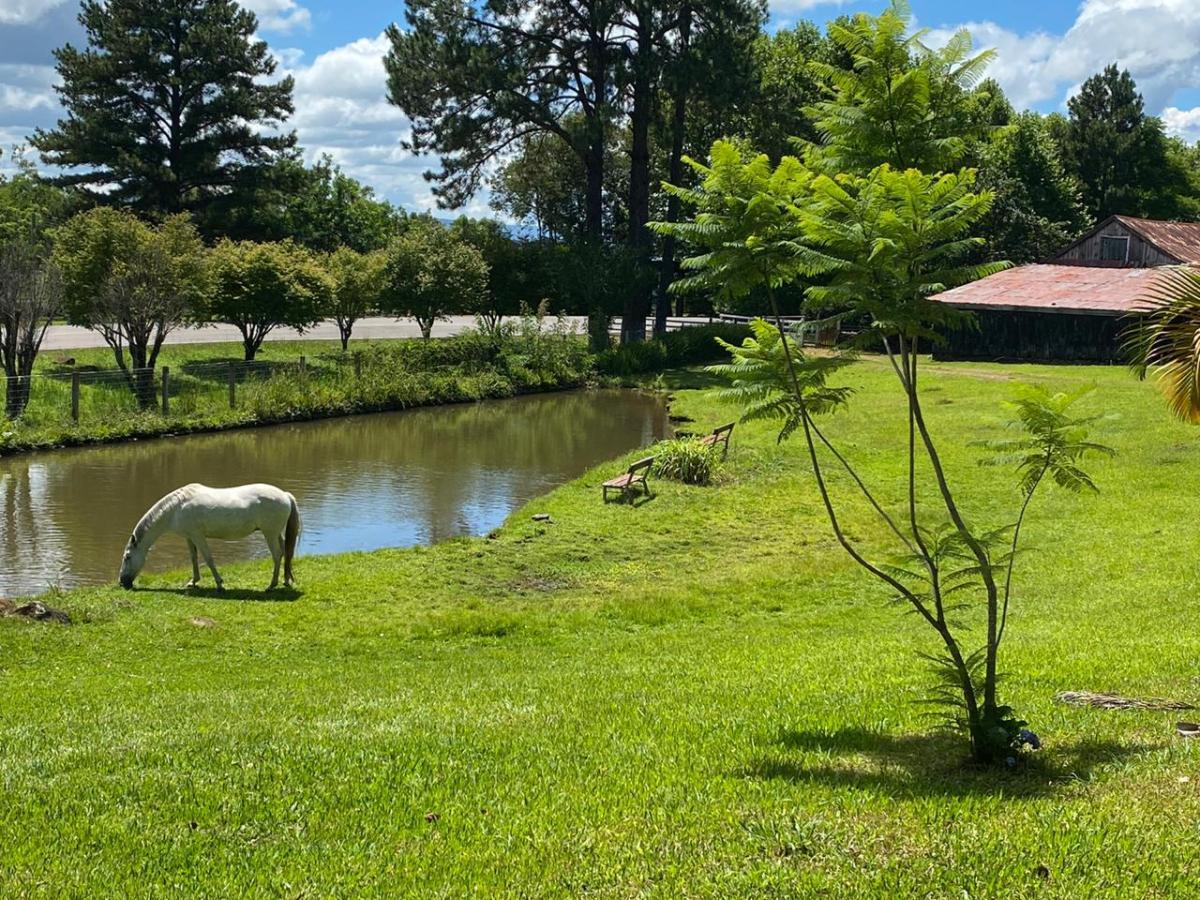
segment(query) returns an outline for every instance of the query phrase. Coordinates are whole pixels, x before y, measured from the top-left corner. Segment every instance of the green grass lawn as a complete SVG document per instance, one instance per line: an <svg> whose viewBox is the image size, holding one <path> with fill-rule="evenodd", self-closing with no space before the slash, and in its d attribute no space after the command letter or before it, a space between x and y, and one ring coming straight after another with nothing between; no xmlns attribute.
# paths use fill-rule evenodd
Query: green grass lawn
<svg viewBox="0 0 1200 900"><path fill-rule="evenodd" d="M14 420L0 418L0 454L87 443L106 442L447 403L511 396L520 393L578 387L591 378L591 365L581 340L570 335L520 329L497 344L473 334L431 341L411 340L354 341L347 355L336 341L266 343L253 364L244 364L240 343L166 345L150 378L132 379L119 370L109 349L70 350L70 355L42 354L29 389L29 406ZM72 418L72 376L78 372L80 383L78 421ZM168 369L169 405L164 412L161 399L162 375ZM231 374L235 387L232 405L229 391Z"/></svg>
<svg viewBox="0 0 1200 900"><path fill-rule="evenodd" d="M227 597L182 593L183 574L151 580L138 593L96 588L52 598L80 621L71 627L3 620L0 637L0 895L575 896L1167 896L1191 893L1200 859L1200 748L1173 736L1174 713L1081 710L1052 701L1065 688L1200 700L1200 606L1194 508L1200 493L1200 431L1171 422L1156 392L1119 369L942 364L925 368L926 409L969 513L977 524L1005 522L1018 498L1000 472L979 468L970 440L997 434L1011 377L1099 385L1086 406L1117 415L1100 436L1120 454L1094 467L1100 496L1042 495L1025 527L1036 550L1023 560L1006 647L1004 694L1047 745L1026 770L984 773L964 766L965 743L939 733L922 704L930 680L916 653L935 649L925 626L893 605L833 544L797 441L778 447L768 425L739 426L720 485L702 489L657 482L655 499L637 506L600 503L599 483L621 467L608 464L521 510L491 539L453 541L431 548L298 560L299 594L263 596L267 563L229 568ZM903 422L890 371L869 359L846 376L860 393L827 428L891 501L903 497ZM733 417L707 390L677 390L674 408L702 431ZM883 533L854 505L848 529L872 547Z"/></svg>

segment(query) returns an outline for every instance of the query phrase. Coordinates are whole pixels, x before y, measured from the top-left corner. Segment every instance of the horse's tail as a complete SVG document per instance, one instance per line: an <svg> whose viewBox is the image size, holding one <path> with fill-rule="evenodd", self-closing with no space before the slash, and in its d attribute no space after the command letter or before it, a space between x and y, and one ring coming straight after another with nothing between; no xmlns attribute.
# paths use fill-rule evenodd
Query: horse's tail
<svg viewBox="0 0 1200 900"><path fill-rule="evenodd" d="M296 500L293 495L288 494L290 505L290 513L285 526L284 543L284 559L285 581L290 583L293 579L292 568L292 562L302 527L301 518Z"/></svg>

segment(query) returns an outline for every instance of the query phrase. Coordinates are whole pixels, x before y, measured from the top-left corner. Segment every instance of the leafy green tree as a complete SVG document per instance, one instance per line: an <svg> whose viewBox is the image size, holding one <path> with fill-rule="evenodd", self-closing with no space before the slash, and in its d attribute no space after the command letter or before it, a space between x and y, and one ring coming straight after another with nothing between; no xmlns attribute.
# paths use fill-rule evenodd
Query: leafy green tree
<svg viewBox="0 0 1200 900"><path fill-rule="evenodd" d="M434 191L446 207L458 208L477 190L489 166L525 138L539 134L557 137L564 151L576 155L585 170L584 231L595 239L602 237L606 154L610 122L614 119L615 75L619 57L612 38L617 25L618 1L553 0L547 4L524 0L473 7L457 0L410 0L405 9L406 29L393 25L387 31L390 46L386 59L389 100L405 112L413 124L403 146L417 153L437 153L442 169L427 174L436 184Z"/></svg>
<svg viewBox="0 0 1200 900"><path fill-rule="evenodd" d="M331 283L327 306L323 312L323 318L333 319L337 324L343 352L347 351L354 326L359 319L378 309L387 266L387 255L381 249L364 254L343 245L327 257L327 270Z"/></svg>
<svg viewBox="0 0 1200 900"><path fill-rule="evenodd" d="M0 175L0 244L14 241L47 243L49 231L64 222L77 210L78 202L74 192L52 185L40 177L30 160L18 154L16 160L18 171L12 176Z"/></svg>
<svg viewBox="0 0 1200 900"><path fill-rule="evenodd" d="M274 243L238 242L226 239L217 244L210 252L213 287L209 313L212 320L233 325L241 332L245 361L253 361L267 336L277 327L289 327L302 332L318 323L330 303L333 287L332 281L312 252L289 241Z"/></svg>
<svg viewBox="0 0 1200 900"><path fill-rule="evenodd" d="M1052 136L1047 120L1032 111L1017 115L1010 126L1000 131L979 151L981 185L995 194L996 200L980 232L987 242L987 256L992 259L1007 259L1015 263L1024 263L1048 258L1075 238L1089 224L1080 199L1080 185L1067 171L1061 149Z"/></svg>
<svg viewBox="0 0 1200 900"><path fill-rule="evenodd" d="M1114 214L1160 217L1171 217L1177 210L1173 188L1178 188L1178 170L1169 165L1167 140L1160 120L1146 115L1143 99L1129 73L1113 64L1085 81L1077 94L1068 101L1069 118L1064 147L1074 175L1081 184L1083 204L1090 218L1097 221Z"/></svg>
<svg viewBox="0 0 1200 900"><path fill-rule="evenodd" d="M292 111L292 78L269 82L277 67L264 42L256 39L257 18L230 0L84 0L79 18L87 34L87 48L80 50L69 44L57 50L58 92L67 114L52 131L38 130L31 140L46 162L69 170L55 182L82 187L99 202L128 205L140 211L163 214L202 210L215 195L245 189L275 157L295 144L294 134L274 130Z"/></svg>
<svg viewBox="0 0 1200 900"><path fill-rule="evenodd" d="M285 157L265 170L253 187L216 198L206 210L202 227L209 236L265 242L290 239L311 250L328 253L345 246L362 253L384 248L403 225L405 213L375 195L373 190L342 172L327 155L307 167L299 157Z"/></svg>
<svg viewBox="0 0 1200 900"><path fill-rule="evenodd" d="M885 162L899 169L914 168L929 172L942 171L958 163L987 126L976 114L979 101L970 94L995 54L991 51L974 54L971 36L965 29L955 33L941 49L931 50L922 43L927 32L912 30L912 15L907 3L897 0L879 16L863 14L829 24L828 34L833 62L816 61L811 66L829 95L806 110L821 138L805 156L810 166L827 174L850 173L863 175Z"/></svg>
<svg viewBox="0 0 1200 900"><path fill-rule="evenodd" d="M57 266L48 258L44 248L36 241L26 236L0 241L0 358L7 381L5 400L5 414L10 420L21 415L29 401L29 379L47 329L55 316L59 314L62 302L62 281Z"/></svg>
<svg viewBox="0 0 1200 900"><path fill-rule="evenodd" d="M586 315L590 350L597 353L611 346L609 329L613 316L623 308L625 297L632 291L645 291L653 286L654 272L645 266L637 254L622 246L582 241L577 243L553 247L546 260L548 295L563 312Z"/></svg>
<svg viewBox="0 0 1200 900"><path fill-rule="evenodd" d="M455 313L474 312L481 308L487 293L488 267L481 252L434 221L414 220L406 232L393 240L387 251L387 260L380 299L381 309L397 317L407 316L416 320L425 339L429 339L435 322Z"/></svg>
<svg viewBox="0 0 1200 900"><path fill-rule="evenodd" d="M108 344L132 391L144 406L154 402L154 372L160 350L168 334L182 325L203 320L209 285L205 249L195 228L186 214L168 217L159 227L152 227L131 214L104 206L74 216L53 232L54 259L63 277L65 308L69 322L97 331Z"/></svg>
<svg viewBox="0 0 1200 900"><path fill-rule="evenodd" d="M460 216L452 225L450 231L453 236L477 250L488 267L487 287L476 313L485 330L495 334L504 317L518 314L523 307L535 308L544 293L540 248L533 244L513 239L501 223L492 219L472 219Z"/></svg>
<svg viewBox="0 0 1200 900"><path fill-rule="evenodd" d="M778 287L805 277L815 280L807 289L816 307L834 306L870 323L868 335L881 343L901 386L907 423L907 496L902 515L891 513L819 424L818 417L846 403L849 393L828 384L828 377L853 359L847 356L806 356L777 317L774 335L761 323L742 347L730 347L733 363L717 370L734 378L732 397L745 405L748 417L782 419L781 438L802 433L819 494L837 540L855 562L890 589L936 632L943 652L937 659L943 687L937 699L954 703L978 761L1005 759L1021 745L1024 723L997 696L999 650L1012 580L1007 571L1017 525L980 533L971 528L951 486L921 404L918 374L921 342L934 336L952 313L930 295L997 270L1001 265L975 266L968 263L980 240L969 236L987 214L992 197L976 192L973 171L933 175L881 165L865 176L813 177L796 158L785 158L774 168L765 155L745 160L731 144L713 148L711 167L696 166L703 180L695 190L674 189L697 211L692 222L658 228L673 231L700 252L684 262L692 276L677 284L677 290L706 289L736 296L765 285L771 298ZM1007 450L1035 448L1049 455L1046 471L1066 487L1076 462L1094 448L1086 443L1086 421L1066 421L1064 406L1046 400L1044 413L1023 418L1030 442ZM893 552L881 559L847 531L828 480L828 466L843 469L891 537ZM984 632L983 646L973 652L966 643L975 636L974 625ZM1027 500L1042 478L1031 480L1020 463ZM932 474L932 490L918 478L919 468Z"/></svg>
<svg viewBox="0 0 1200 900"><path fill-rule="evenodd" d="M735 123L736 130L728 132L744 136L750 145L775 161L794 152L794 139L815 143L820 136L806 111L823 99L823 87L813 67L814 62L831 63L827 40L814 23L803 21L791 27L757 37L753 51L757 80L751 100ZM710 135L710 142L725 135Z"/></svg>

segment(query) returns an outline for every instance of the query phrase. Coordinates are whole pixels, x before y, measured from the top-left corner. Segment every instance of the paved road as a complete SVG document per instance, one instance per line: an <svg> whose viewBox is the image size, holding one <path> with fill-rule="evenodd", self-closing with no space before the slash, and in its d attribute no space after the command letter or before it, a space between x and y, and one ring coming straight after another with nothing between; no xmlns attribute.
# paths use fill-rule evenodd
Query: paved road
<svg viewBox="0 0 1200 900"><path fill-rule="evenodd" d="M420 338L420 330L412 319L399 320L381 317L370 317L356 323L353 334L354 339ZM66 325L49 327L42 345L42 351L57 351L88 348L105 347L103 339L99 334L84 328ZM240 342L242 338L236 328L228 325L212 325L201 328L180 328L169 334L166 343L177 344ZM268 341L297 340L337 340L339 336L336 325L327 321L301 334L291 329L278 328L269 335ZM456 316L434 324L433 337L451 336L475 327L475 319L469 316ZM707 318L679 319L672 317L669 324L672 329L683 326L709 323ZM566 319L579 333L586 331L586 317L572 316ZM613 321L612 329L618 334L620 318Z"/></svg>
<svg viewBox="0 0 1200 900"><path fill-rule="evenodd" d="M354 338L372 339L415 338L420 337L420 330L412 320L398 320L380 317L362 319L354 328ZM106 346L101 335L87 329L73 326L52 326L47 332L42 347L43 351L55 351ZM236 328L228 325L214 325L201 328L181 328L168 335L167 344L241 342L241 337ZM269 341L292 340L337 340L339 336L336 325L331 322L320 324L302 335L291 329L277 329L268 336ZM476 326L473 317L459 316L435 323L433 333L435 337L450 336ZM584 328L585 318L572 316L569 320L579 331Z"/></svg>

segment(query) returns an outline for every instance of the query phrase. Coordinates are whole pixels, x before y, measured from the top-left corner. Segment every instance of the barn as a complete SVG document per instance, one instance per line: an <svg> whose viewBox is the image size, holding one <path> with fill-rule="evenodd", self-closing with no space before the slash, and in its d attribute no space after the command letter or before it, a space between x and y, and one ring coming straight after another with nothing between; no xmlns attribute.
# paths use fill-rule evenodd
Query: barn
<svg viewBox="0 0 1200 900"><path fill-rule="evenodd" d="M1200 265L1200 224L1160 221L1113 215L1047 262L1016 267L937 295L935 299L974 313L975 326L952 330L934 353L938 359L973 360L1116 363L1122 361L1121 333L1165 266Z"/></svg>

